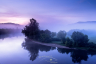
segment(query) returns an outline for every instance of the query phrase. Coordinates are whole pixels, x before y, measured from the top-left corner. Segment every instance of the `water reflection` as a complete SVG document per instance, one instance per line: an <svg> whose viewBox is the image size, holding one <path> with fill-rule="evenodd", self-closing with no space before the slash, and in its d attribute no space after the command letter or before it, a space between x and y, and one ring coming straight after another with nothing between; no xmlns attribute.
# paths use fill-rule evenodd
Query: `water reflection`
<svg viewBox="0 0 96 64"><path fill-rule="evenodd" d="M70 52L70 57L72 57L72 61L75 63L81 63L81 60L87 61L88 57L88 53L87 55L88 52L83 50L69 50L60 48L56 49L58 50L58 52L65 54L63 53L69 54Z"/></svg>
<svg viewBox="0 0 96 64"><path fill-rule="evenodd" d="M36 44L35 42L29 41L31 40L27 38L26 37L25 42L22 43L23 48L29 51L30 55L30 60L34 61L39 55L39 51L46 51L47 52L51 50L55 50L56 48L56 47L47 46L43 45ZM57 50L59 53L63 54L67 53L65 54L70 54L70 58L72 58L72 62L75 63L81 63L82 60L87 61L88 61L88 57L89 59L88 55L96 55L96 52L91 52L83 50L77 50L67 49L61 48L57 48ZM59 60L58 57L57 59ZM63 58L62 56L61 58ZM59 56L59 55L58 54L58 56ZM60 61L61 61L61 60L60 59ZM63 60L62 61L63 63Z"/></svg>
<svg viewBox="0 0 96 64"><path fill-rule="evenodd" d="M30 55L30 60L34 61L38 56L39 55L39 51L44 51L48 52L48 51L56 49L55 47L46 46L37 44L31 41L29 40L31 39L25 38L25 42L22 43L22 45L24 48L25 49L29 51Z"/></svg>
<svg viewBox="0 0 96 64"><path fill-rule="evenodd" d="M58 48L58 50L57 48L58 52L64 54L64 53L69 54L70 52L70 57L72 57L72 62L77 63L81 63L82 60L87 61L88 59L88 55L92 55L90 56L96 55L96 52L91 52L93 51L89 52L91 51L79 50L74 50L70 49Z"/></svg>
<svg viewBox="0 0 96 64"><path fill-rule="evenodd" d="M87 61L88 57L88 55L86 51L76 50L77 51L73 51L71 54L72 60L74 63L81 63L81 60Z"/></svg>

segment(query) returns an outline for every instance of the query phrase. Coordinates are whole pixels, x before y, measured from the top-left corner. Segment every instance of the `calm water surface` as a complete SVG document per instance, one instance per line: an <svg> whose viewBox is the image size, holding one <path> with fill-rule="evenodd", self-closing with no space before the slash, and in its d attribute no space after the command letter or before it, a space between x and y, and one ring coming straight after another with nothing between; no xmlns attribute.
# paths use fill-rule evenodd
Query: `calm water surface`
<svg viewBox="0 0 96 64"><path fill-rule="evenodd" d="M17 37L13 36L15 37L8 37L1 39L0 40L0 64L96 64L96 53L94 52L90 52L78 50L71 50L60 48L47 46L35 44L35 43L30 41L29 39L24 37L25 36L17 36L19 37L15 36Z"/></svg>

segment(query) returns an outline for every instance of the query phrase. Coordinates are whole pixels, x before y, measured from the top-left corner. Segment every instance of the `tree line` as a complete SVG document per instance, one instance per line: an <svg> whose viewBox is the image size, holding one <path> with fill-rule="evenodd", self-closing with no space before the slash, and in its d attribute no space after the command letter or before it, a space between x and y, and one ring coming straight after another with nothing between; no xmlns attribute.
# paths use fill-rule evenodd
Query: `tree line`
<svg viewBox="0 0 96 64"><path fill-rule="evenodd" d="M19 33L22 31L19 29L0 29L0 35L6 35Z"/></svg>
<svg viewBox="0 0 96 64"><path fill-rule="evenodd" d="M31 39L42 42L48 43L54 41L61 41L63 45L64 43L65 46L72 47L84 47L89 50L92 50L90 49L95 50L96 48L96 44L92 42L89 42L88 36L82 33L83 32L74 31L71 36L71 38L65 36L67 35L66 31L62 30L60 30L57 34L56 32L52 32L49 30L48 29L44 30L40 30L39 28L39 24L36 20L32 18L31 20L30 18L30 23L27 25L25 27L22 31L23 34L25 34L25 36Z"/></svg>

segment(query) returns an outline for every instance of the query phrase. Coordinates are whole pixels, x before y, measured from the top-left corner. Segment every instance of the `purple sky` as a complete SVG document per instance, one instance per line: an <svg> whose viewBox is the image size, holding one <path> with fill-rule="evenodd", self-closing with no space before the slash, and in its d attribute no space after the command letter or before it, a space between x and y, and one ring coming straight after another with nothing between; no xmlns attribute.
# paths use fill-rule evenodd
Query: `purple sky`
<svg viewBox="0 0 96 64"><path fill-rule="evenodd" d="M85 22L88 21L96 21L96 0L0 0L0 23L4 23L9 22L21 24L27 24L29 21L29 19L33 18L37 20L40 23L41 27L52 28L50 27L51 25L54 29L58 29L64 26L75 23L81 21Z"/></svg>

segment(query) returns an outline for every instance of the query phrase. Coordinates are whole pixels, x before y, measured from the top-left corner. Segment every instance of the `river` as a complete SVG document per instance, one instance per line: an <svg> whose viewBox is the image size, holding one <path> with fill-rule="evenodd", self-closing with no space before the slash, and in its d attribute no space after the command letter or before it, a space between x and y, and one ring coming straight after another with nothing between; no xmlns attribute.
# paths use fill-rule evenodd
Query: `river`
<svg viewBox="0 0 96 64"><path fill-rule="evenodd" d="M73 63L78 64L96 64L96 52L90 52L82 50L76 50L68 49L53 47L43 45L37 44L33 42L32 42L27 38L25 38L25 37L21 35L22 36L18 36L8 37L4 38L4 37L0 39L0 64L75 64Z"/></svg>

